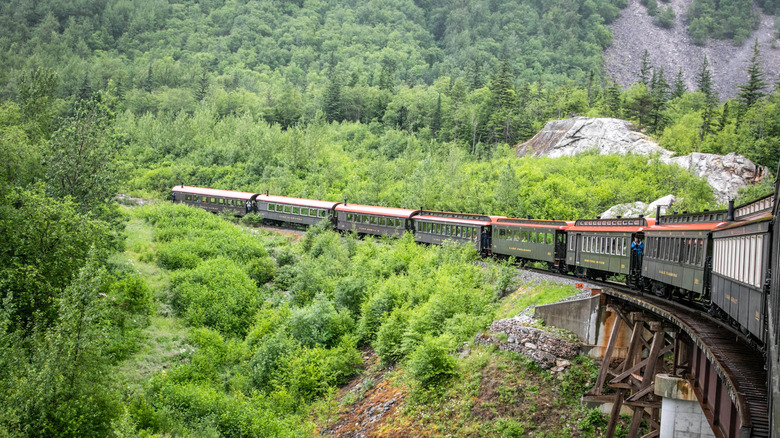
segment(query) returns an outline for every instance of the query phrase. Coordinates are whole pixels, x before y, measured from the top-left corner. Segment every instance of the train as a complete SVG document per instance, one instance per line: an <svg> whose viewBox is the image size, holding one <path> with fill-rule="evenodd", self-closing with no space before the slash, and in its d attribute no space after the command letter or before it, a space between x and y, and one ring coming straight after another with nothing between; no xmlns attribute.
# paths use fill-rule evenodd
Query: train
<svg viewBox="0 0 780 438"><path fill-rule="evenodd" d="M472 246L483 255L498 258L513 258L522 264L533 262L543 264L550 270L585 278L623 281L626 285L669 299L686 300L707 306L709 312L741 331L754 346L764 349L769 335L767 316L770 304L771 264L777 260L777 251L772 251L773 227L776 222L777 192L735 208L732 200L727 210L662 214L659 207L655 217L627 217L584 219L569 221L511 218L501 216L375 206L291 197L186 186L172 187L172 201L215 212L227 211L238 216L254 213L268 224L307 227L327 220L337 230L365 235L398 237L408 232L420 243L435 244L451 241ZM632 249L632 241L643 249Z"/></svg>

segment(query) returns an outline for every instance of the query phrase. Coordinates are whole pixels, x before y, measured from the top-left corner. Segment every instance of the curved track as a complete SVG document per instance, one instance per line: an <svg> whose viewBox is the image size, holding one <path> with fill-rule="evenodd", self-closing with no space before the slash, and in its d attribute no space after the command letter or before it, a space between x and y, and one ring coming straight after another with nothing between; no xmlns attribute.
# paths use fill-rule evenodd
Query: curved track
<svg viewBox="0 0 780 438"><path fill-rule="evenodd" d="M751 431L749 437L770 437L769 427L767 379L764 354L754 349L743 335L734 329L699 309L688 307L680 303L663 299L655 296L638 292L612 282L588 280L588 282L602 286L605 294L657 315L680 328L704 354L728 389L729 395L737 409L743 426ZM539 270L537 271L567 278L572 276Z"/></svg>

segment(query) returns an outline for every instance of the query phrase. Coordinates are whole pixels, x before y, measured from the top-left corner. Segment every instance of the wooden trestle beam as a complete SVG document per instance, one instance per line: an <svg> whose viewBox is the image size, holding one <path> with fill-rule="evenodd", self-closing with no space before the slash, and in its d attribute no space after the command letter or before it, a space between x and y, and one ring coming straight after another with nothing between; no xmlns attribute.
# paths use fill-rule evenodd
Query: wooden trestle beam
<svg viewBox="0 0 780 438"><path fill-rule="evenodd" d="M625 406L633 411L627 438L637 438L642 420L646 420L649 430L643 438L658 437L660 430L660 416L661 400L653 392L655 375L661 373L674 373L679 365L676 356L680 347L676 336L666 335L676 333L676 328L641 312L632 312L628 318L618 306L610 305L609 310L617 313L619 317L614 324L602 364L595 385L586 395L592 397L603 399L610 396L613 405L605 437L614 437L620 416L621 409ZM625 359L612 360L616 344L620 335L622 323L632 329L629 346ZM669 364L664 358L671 353L675 353L675 358Z"/></svg>

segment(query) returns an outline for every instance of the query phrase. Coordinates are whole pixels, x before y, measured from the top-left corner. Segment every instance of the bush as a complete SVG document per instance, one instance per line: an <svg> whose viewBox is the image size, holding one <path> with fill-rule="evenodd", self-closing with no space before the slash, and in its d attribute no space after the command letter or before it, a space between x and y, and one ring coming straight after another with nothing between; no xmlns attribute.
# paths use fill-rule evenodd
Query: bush
<svg viewBox="0 0 780 438"><path fill-rule="evenodd" d="M452 340L447 336L441 336L436 338L429 336L425 336L421 344L410 354L407 366L407 370L412 378L416 380L424 387L429 387L437 385L456 375L456 360L448 353L452 348Z"/></svg>
<svg viewBox="0 0 780 438"><path fill-rule="evenodd" d="M404 354L402 347L403 335L409 319L410 310L403 308L397 308L392 313L382 324L377 333L376 338L372 345L377 354L384 364L388 365L396 362L403 358Z"/></svg>
<svg viewBox="0 0 780 438"><path fill-rule="evenodd" d="M320 293L316 297L311 305L306 307L293 309L288 324L290 335L304 346L311 347L318 345L328 347L334 344L342 335L351 331L354 326L354 322L347 310L337 311L332 302L325 295Z"/></svg>
<svg viewBox="0 0 780 438"><path fill-rule="evenodd" d="M276 263L269 257L264 257L260 258L255 258L247 264L247 269L249 277L255 280L256 284L260 286L273 280L276 267Z"/></svg>
<svg viewBox="0 0 780 438"><path fill-rule="evenodd" d="M218 258L202 262L196 269L179 272L172 277L171 284L171 304L174 310L189 326L204 326L213 328L224 334L238 336L243 336L247 331L249 322L259 307L261 301L256 285L241 268L232 261L222 258Z"/></svg>
<svg viewBox="0 0 780 438"><path fill-rule="evenodd" d="M267 338L262 342L249 363L253 382L256 388L269 392L278 370L283 363L283 359L290 356L295 356L294 352L298 351L298 343L286 334L279 332Z"/></svg>

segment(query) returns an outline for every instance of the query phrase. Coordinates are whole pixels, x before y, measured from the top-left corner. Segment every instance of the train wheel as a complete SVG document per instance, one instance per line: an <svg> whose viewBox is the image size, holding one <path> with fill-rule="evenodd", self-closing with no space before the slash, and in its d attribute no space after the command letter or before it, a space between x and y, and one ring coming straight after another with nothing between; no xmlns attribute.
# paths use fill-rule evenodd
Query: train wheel
<svg viewBox="0 0 780 438"><path fill-rule="evenodd" d="M668 291L666 290L670 289L664 284L659 282L653 282L652 289L653 294L659 297L666 298L670 298L666 295L670 295Z"/></svg>

